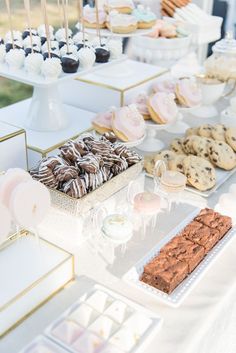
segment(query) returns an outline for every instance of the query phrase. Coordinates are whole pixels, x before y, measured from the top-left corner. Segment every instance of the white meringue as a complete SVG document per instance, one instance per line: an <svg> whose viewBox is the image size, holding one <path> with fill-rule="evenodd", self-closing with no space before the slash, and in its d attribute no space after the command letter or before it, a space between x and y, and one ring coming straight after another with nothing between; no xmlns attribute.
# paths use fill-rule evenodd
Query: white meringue
<svg viewBox="0 0 236 353"><path fill-rule="evenodd" d="M2 44L0 46L0 63L3 63L5 61L6 51L5 46L6 45Z"/></svg>
<svg viewBox="0 0 236 353"><path fill-rule="evenodd" d="M60 28L56 31L55 35L55 39L56 37L57 41L60 41L66 38L66 33L65 28ZM71 37L72 35L72 33L71 29L68 28L68 37Z"/></svg>
<svg viewBox="0 0 236 353"><path fill-rule="evenodd" d="M96 56L93 49L92 49L88 47L83 47L85 48L81 48L78 52L78 56L79 62L81 67L87 69L93 66L95 62L96 58Z"/></svg>
<svg viewBox="0 0 236 353"><path fill-rule="evenodd" d="M25 58L24 67L25 65L25 70L29 73L36 74L40 74L41 72L41 67L43 62L43 58L42 54L38 53L31 53Z"/></svg>
<svg viewBox="0 0 236 353"><path fill-rule="evenodd" d="M122 41L118 39L119 40L113 39L109 41L108 41L107 45L110 52L110 58L112 59L116 59L122 56L123 50Z"/></svg>
<svg viewBox="0 0 236 353"><path fill-rule="evenodd" d="M45 78L50 79L55 79L59 77L62 72L62 69L60 59L54 58L47 58L42 64L41 68L41 72Z"/></svg>
<svg viewBox="0 0 236 353"><path fill-rule="evenodd" d="M20 69L23 65L25 58L25 53L23 49L11 49L7 54L6 52L5 60L8 65L9 65L10 69L14 69L15 70Z"/></svg>

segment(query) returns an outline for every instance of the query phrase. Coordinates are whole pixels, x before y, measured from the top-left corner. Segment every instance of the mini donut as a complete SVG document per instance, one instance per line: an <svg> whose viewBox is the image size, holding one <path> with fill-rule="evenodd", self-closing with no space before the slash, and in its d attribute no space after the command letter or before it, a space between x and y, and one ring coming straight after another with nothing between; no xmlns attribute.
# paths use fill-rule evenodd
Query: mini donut
<svg viewBox="0 0 236 353"><path fill-rule="evenodd" d="M132 0L107 0L104 6L106 12L109 13L114 10L115 10L120 13L125 14L131 14L134 8L134 4Z"/></svg>
<svg viewBox="0 0 236 353"><path fill-rule="evenodd" d="M144 6L142 5L138 5L136 9L133 10L132 15L137 19L138 23L138 28L141 29L148 29L152 28L155 24L156 20L156 15L149 9L151 8L144 8Z"/></svg>
<svg viewBox="0 0 236 353"><path fill-rule="evenodd" d="M144 120L142 116L138 111L135 105L131 104L132 105L122 107L114 112L113 113L112 126L113 130L119 139L124 142L140 140L144 136L145 132L145 124Z"/></svg>
<svg viewBox="0 0 236 353"><path fill-rule="evenodd" d="M92 125L94 128L98 133L103 135L104 133L112 131L112 119L113 109L111 109L105 112L98 113L92 121Z"/></svg>
<svg viewBox="0 0 236 353"><path fill-rule="evenodd" d="M185 107L191 107L198 106L201 102L202 98L201 91L197 84L192 80L188 78L184 78L179 80L176 84L175 91L176 97L181 105Z"/></svg>
<svg viewBox="0 0 236 353"><path fill-rule="evenodd" d="M148 106L149 112L152 119L154 121L159 124L164 124L173 123L177 118L178 112L178 108L175 102L175 98L173 94L171 94L163 92L158 92L149 97Z"/></svg>
<svg viewBox="0 0 236 353"><path fill-rule="evenodd" d="M108 29L112 32L122 34L126 34L134 32L137 28L138 27L138 23L135 17L134 16L121 13L119 13L116 11L112 11L107 18L107 22L106 25Z"/></svg>
<svg viewBox="0 0 236 353"><path fill-rule="evenodd" d="M88 28L97 28L98 25L100 29L101 28L105 28L106 26L106 18L107 16L104 10L100 9L99 8L98 14L98 18L99 22L97 25L97 22L96 9L87 5L83 7L83 18L84 26Z"/></svg>

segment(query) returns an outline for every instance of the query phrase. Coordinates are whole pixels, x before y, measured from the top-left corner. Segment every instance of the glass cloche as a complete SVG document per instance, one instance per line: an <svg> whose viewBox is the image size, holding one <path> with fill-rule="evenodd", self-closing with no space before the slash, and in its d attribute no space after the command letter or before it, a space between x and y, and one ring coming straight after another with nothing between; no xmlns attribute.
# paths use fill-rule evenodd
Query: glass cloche
<svg viewBox="0 0 236 353"><path fill-rule="evenodd" d="M213 53L210 57L207 58L204 65L205 67L207 77L216 78L220 80L225 82L231 79L236 80L236 41L233 37L232 33L227 33L226 37L215 44L212 49Z"/></svg>

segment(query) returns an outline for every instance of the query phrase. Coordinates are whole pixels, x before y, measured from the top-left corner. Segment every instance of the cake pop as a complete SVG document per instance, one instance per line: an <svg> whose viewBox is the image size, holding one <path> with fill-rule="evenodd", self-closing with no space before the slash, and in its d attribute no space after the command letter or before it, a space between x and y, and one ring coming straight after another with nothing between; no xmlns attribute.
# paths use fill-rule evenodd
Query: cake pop
<svg viewBox="0 0 236 353"><path fill-rule="evenodd" d="M59 45L57 41L53 40L54 41L50 41L49 45L50 44L51 51L52 50L59 50ZM41 47L42 54L43 53L45 52L48 51L48 45L46 41Z"/></svg>
<svg viewBox="0 0 236 353"><path fill-rule="evenodd" d="M73 40L75 44L81 43L83 40L83 34L82 32L78 32L73 36ZM87 42L89 41L89 37L88 34L85 33L84 36L84 41Z"/></svg>
<svg viewBox="0 0 236 353"><path fill-rule="evenodd" d="M33 46L33 50L31 47L24 48L26 49L24 49L25 53L26 58L29 54L34 53L40 53L40 51L39 47L35 46Z"/></svg>
<svg viewBox="0 0 236 353"><path fill-rule="evenodd" d="M72 53L75 56L77 56L77 52L78 50L76 45L68 45L68 48L66 43L60 50L60 54L62 57L68 54L68 53Z"/></svg>
<svg viewBox="0 0 236 353"><path fill-rule="evenodd" d="M46 58L42 64L41 68L41 72L45 78L51 79L55 79L59 77L62 71L61 63L60 59L54 57L48 58Z"/></svg>
<svg viewBox="0 0 236 353"><path fill-rule="evenodd" d="M24 66L25 66L25 70L29 73L36 74L40 74L41 70L41 67L43 63L43 58L42 54L35 52L31 53L29 53L25 59Z"/></svg>
<svg viewBox="0 0 236 353"><path fill-rule="evenodd" d="M3 44L4 44L4 42L3 38L0 37L0 45Z"/></svg>
<svg viewBox="0 0 236 353"><path fill-rule="evenodd" d="M21 42L22 40L22 35L20 31L16 31L14 30L12 31L8 31L5 36L5 43L8 42L12 42L12 40L15 40L13 41L17 40ZM13 38L12 37L13 35Z"/></svg>
<svg viewBox="0 0 236 353"><path fill-rule="evenodd" d="M36 46L41 47L41 38L39 36L35 35L33 36L32 37L32 42L31 44L31 39L30 36L27 36L23 41L23 47L25 48L32 45L30 44L36 45L38 45Z"/></svg>
<svg viewBox="0 0 236 353"><path fill-rule="evenodd" d="M23 47L21 43L22 42L16 41L14 41L14 47L13 44L10 42L6 43L5 47L6 49L7 54L12 48L13 50L15 46L15 49L23 49Z"/></svg>
<svg viewBox="0 0 236 353"><path fill-rule="evenodd" d="M37 32L40 37L45 37L46 39L46 26L45 24L41 24L37 29ZM53 39L54 38L53 31L54 33L54 28L50 25L49 26L49 31L50 39Z"/></svg>
<svg viewBox="0 0 236 353"><path fill-rule="evenodd" d="M52 58L58 59L60 62L60 53L56 50L51 50L50 53L50 55L48 51L44 52L43 56L44 60L45 60L51 57Z"/></svg>
<svg viewBox="0 0 236 353"><path fill-rule="evenodd" d="M66 32L65 28L60 28L56 31L55 36L55 37L58 42L66 38ZM72 34L71 28L70 30L68 27L68 38L71 38Z"/></svg>
<svg viewBox="0 0 236 353"><path fill-rule="evenodd" d="M64 38L60 40L58 44L60 50L65 44L66 46L66 39ZM68 38L68 44L70 45L74 45L74 42L72 38Z"/></svg>
<svg viewBox="0 0 236 353"><path fill-rule="evenodd" d="M33 29L27 29L25 30L24 30L22 34L22 38L23 40L30 36L30 32L32 36L37 36L37 31Z"/></svg>
<svg viewBox="0 0 236 353"><path fill-rule="evenodd" d="M96 62L99 63L104 63L108 62L110 57L110 53L107 47L100 45L102 46L98 46L95 48Z"/></svg>
<svg viewBox="0 0 236 353"><path fill-rule="evenodd" d="M22 49L14 48L16 49L11 49L10 51L6 53L6 55L5 59L7 64L9 65L10 69L15 70L20 69L23 65L25 58L25 54L23 49Z"/></svg>
<svg viewBox="0 0 236 353"><path fill-rule="evenodd" d="M79 65L79 60L78 62L77 57L72 54L65 54L61 59L61 63L63 72L68 73L73 73L77 72Z"/></svg>
<svg viewBox="0 0 236 353"><path fill-rule="evenodd" d="M96 56L94 50L88 47L82 47L78 52L78 59L82 68L89 68L93 66L95 62L96 58Z"/></svg>
<svg viewBox="0 0 236 353"><path fill-rule="evenodd" d="M113 39L108 41L107 46L110 52L110 59L119 59L117 58L121 57L123 51L122 42L121 40L117 39Z"/></svg>

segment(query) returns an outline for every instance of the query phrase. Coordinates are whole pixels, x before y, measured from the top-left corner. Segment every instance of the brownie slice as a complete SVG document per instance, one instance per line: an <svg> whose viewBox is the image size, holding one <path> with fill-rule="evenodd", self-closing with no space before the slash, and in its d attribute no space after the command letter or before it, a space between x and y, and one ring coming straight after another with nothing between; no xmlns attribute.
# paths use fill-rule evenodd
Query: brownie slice
<svg viewBox="0 0 236 353"><path fill-rule="evenodd" d="M205 251L204 247L191 241L186 238L182 236L176 236L168 243L161 249L161 254L165 254L169 257L173 257L180 261L185 262L188 266L188 273L191 273L200 262L201 262L205 255Z"/></svg>
<svg viewBox="0 0 236 353"><path fill-rule="evenodd" d="M186 263L180 261L175 258L168 257L165 255L160 254L156 257L149 263L144 267L144 271L141 277L141 280L149 285L154 287L166 293L170 294L183 280L187 276L188 272L188 267Z"/></svg>
<svg viewBox="0 0 236 353"><path fill-rule="evenodd" d="M220 240L232 227L232 220L229 216L224 216L215 211L211 209L206 208L202 210L201 211L198 216L195 217L195 220L206 226L207 226L213 229L217 229L218 230L220 235Z"/></svg>
<svg viewBox="0 0 236 353"><path fill-rule="evenodd" d="M180 234L181 235L195 243L204 247L206 255L214 246L219 240L220 238L220 234L218 230L213 228L209 228L209 227L203 224L196 221L192 221L189 225L186 226Z"/></svg>

